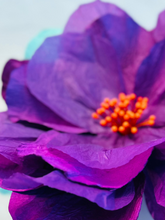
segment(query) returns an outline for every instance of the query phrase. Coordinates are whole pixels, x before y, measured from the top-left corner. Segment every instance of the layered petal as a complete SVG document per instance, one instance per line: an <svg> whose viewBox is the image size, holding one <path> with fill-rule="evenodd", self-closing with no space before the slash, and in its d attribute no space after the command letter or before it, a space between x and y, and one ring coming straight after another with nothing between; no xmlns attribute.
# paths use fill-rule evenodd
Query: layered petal
<svg viewBox="0 0 165 220"><path fill-rule="evenodd" d="M28 66L27 80L28 86L32 94L35 96L47 106L58 114L63 118L71 123L95 133L99 133L102 129L91 119L91 113L96 110L105 97L113 98L118 96L119 92L124 91L129 93L133 90L134 78L136 71L142 60L148 53L152 43L151 42L147 48L142 47L140 38L141 32L138 25L129 18L125 19L121 19L112 15L107 15L94 22L87 31L81 34L65 34L60 37L48 38L33 57ZM132 51L136 51L140 58L133 56ZM145 33L146 37L150 38L149 32L141 31ZM143 51L139 51L141 47ZM43 90L39 90L42 86ZM129 66L130 62L132 66Z"/></svg>
<svg viewBox="0 0 165 220"><path fill-rule="evenodd" d="M121 187L126 184L140 172L144 167L151 153L154 146L164 142L164 138L143 143L132 145L128 145L122 148L113 148L109 146L109 149L104 147L104 143L111 141L111 137L110 139L105 136L99 137L101 136L80 135L64 134L53 131L49 131L43 135L41 135L37 141L33 143L20 146L18 150L20 155L24 156L33 154L41 157L48 163L55 168L59 169L65 172L66 177L73 181L83 183L89 185L95 185L100 187L111 188L117 188Z"/></svg>
<svg viewBox="0 0 165 220"><path fill-rule="evenodd" d="M86 4L80 5L78 9L72 14L67 23L65 27L64 32L73 32L80 33L85 31L94 21L107 14L111 14L115 16L122 17L124 20L127 16L127 14L122 10L115 5L113 4L107 3L100 1L94 1L94 2Z"/></svg>
<svg viewBox="0 0 165 220"><path fill-rule="evenodd" d="M91 24L97 20L103 25L106 31L106 35L108 35L110 41L112 41L118 55L119 59L120 67L122 70L126 86L127 92L130 93L132 92L134 83L135 75L141 63L145 57L149 54L150 50L155 43L153 35L149 32L145 30L137 24L122 10L116 6L112 4L99 1L95 1L88 4L81 5L71 16L65 28L65 32L75 32L80 33L87 29ZM161 30L163 31L163 26Z"/></svg>
<svg viewBox="0 0 165 220"><path fill-rule="evenodd" d="M164 113L165 97L164 99L165 89L165 84L164 80L165 74L165 41L163 40L155 45L152 49L150 54L143 62L138 71L136 76L135 87L134 92L139 96L147 96L149 99L149 105L146 111L146 115L150 114L154 114L156 116L156 120L155 125L156 127L161 126L161 127L165 125L164 116L163 118Z"/></svg>
<svg viewBox="0 0 165 220"><path fill-rule="evenodd" d="M84 31L79 34L68 33L58 37L48 38L37 51L28 65L26 71L26 65L18 70L18 75L27 71L24 83L21 82L22 86L25 86L26 94L20 92L20 86L18 86L17 96L21 94L19 99L27 100L24 96L29 98L28 102L21 102L24 113L18 117L16 108L13 102L13 91L17 85L13 78L8 89L8 97L7 102L9 109L12 108L11 115L14 121L14 113L16 121L21 117L22 119L37 123L41 123L41 116L44 125L63 131L68 131L78 133L89 131L93 133L99 133L105 130L94 121L91 117L92 112L96 110L105 97L113 98L118 96L119 92L131 93L133 90L136 72L144 58L147 56L154 42L151 34L140 27L125 13L120 9L113 5L98 1L79 8L73 17L79 15L79 11L91 11L91 17L86 21L84 20ZM39 106L43 110L39 113L35 106L33 111L26 106L27 104ZM90 22L94 22L87 28L85 28ZM73 22L72 17L68 25ZM80 18L76 19L79 24Z"/></svg>
<svg viewBox="0 0 165 220"><path fill-rule="evenodd" d="M0 131L0 186L6 189L22 191L22 190L35 188L41 184L29 182L28 179L28 175L37 176L35 177L46 174L52 170L49 164L47 168L45 162L39 158L35 156L22 157L20 158L17 153L17 148L20 144L34 142L40 134L45 132L43 130L31 127L26 126L23 124L14 124L9 121L7 117L7 113L0 113L0 124L1 122Z"/></svg>
<svg viewBox="0 0 165 220"><path fill-rule="evenodd" d="M27 46L25 53L25 59L31 59L31 58L34 54L36 50L37 50L47 37L58 35L62 33L62 29L57 29L57 28L55 29L47 29L43 30L30 41Z"/></svg>
<svg viewBox="0 0 165 220"><path fill-rule="evenodd" d="M154 192L154 188L151 181L149 177L146 180L145 193L145 195L147 206L151 214L154 219L155 220L164 220L165 218L165 207L160 205L161 204L157 203Z"/></svg>
<svg viewBox="0 0 165 220"><path fill-rule="evenodd" d="M154 195L156 202L157 203L161 206L165 207L165 160L162 160L162 157L158 158L159 155L157 151L160 151L161 151L160 147L159 150L156 148L153 152L151 157L150 157L145 171L146 173L146 175L149 180L152 187L153 187ZM164 147L165 149L165 144ZM162 143L161 145L163 145ZM150 190L152 190L151 188Z"/></svg>
<svg viewBox="0 0 165 220"><path fill-rule="evenodd" d="M126 185L121 188L117 189L105 189L88 186L68 180L66 176L61 172L57 170L56 170L42 177L38 178L33 178L35 182L39 183L45 186L50 186L48 187L64 191L87 199L90 201L95 203L102 208L106 209L107 210L116 210L122 208L127 205L133 200L135 195L134 182L132 181L130 182Z"/></svg>
<svg viewBox="0 0 165 220"><path fill-rule="evenodd" d="M153 36L155 41L157 42L161 41L165 39L165 11L164 11L159 14L157 24L155 28L152 32Z"/></svg>
<svg viewBox="0 0 165 220"><path fill-rule="evenodd" d="M140 176L136 179L135 192L135 196L131 203L121 209L114 211L108 211L99 207L94 203L92 203L85 199L74 195L57 190L46 187L40 188L40 189L24 193L13 193L11 197L9 208L13 220L25 220L34 219L32 220L39 219L54 219L61 220L74 219L99 220L103 219L108 220L136 220L138 217L141 205L144 184L144 180L142 176Z"/></svg>
<svg viewBox="0 0 165 220"><path fill-rule="evenodd" d="M23 65L24 64L28 63L28 61L19 61L12 59L8 61L5 66L2 74L2 83L3 81L2 94L3 98L6 99L6 91L8 84L10 80L11 72L16 69Z"/></svg>
<svg viewBox="0 0 165 220"><path fill-rule="evenodd" d="M101 38L90 31L89 31L81 35L73 34L66 34L60 37L48 38L35 54L29 64L27 72L27 82L31 93L53 111L61 117L77 126L88 130L95 133L104 130L92 119L91 115L98 107L104 98L107 97L113 98L122 90L124 86L122 81L122 77L118 70L117 62L114 50L111 43Z"/></svg>
<svg viewBox="0 0 165 220"><path fill-rule="evenodd" d="M9 110L8 109L8 114L11 120L14 122L21 120L25 120L29 122L37 123L49 127L54 128L58 130L66 131L78 133L84 132L85 130L78 128L64 120L62 118L52 111L41 102L36 99L30 92L26 84L27 66L28 63L22 63L22 66L16 70L11 73L10 74L10 81L8 82L7 89L6 100ZM6 66L6 67L3 73L4 77L8 73L10 72L5 70L10 70L10 61Z"/></svg>

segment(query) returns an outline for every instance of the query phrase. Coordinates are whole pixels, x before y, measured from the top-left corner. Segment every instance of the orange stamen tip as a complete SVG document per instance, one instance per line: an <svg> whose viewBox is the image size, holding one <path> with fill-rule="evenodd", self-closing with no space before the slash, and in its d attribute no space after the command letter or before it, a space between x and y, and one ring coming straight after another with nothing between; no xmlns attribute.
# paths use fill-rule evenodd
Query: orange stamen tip
<svg viewBox="0 0 165 220"><path fill-rule="evenodd" d="M135 112L135 118L139 119L141 116L141 114L137 112L136 114Z"/></svg>
<svg viewBox="0 0 165 220"><path fill-rule="evenodd" d="M109 98L105 98L104 101L105 103L109 103L110 99Z"/></svg>
<svg viewBox="0 0 165 220"><path fill-rule="evenodd" d="M125 114L124 116L124 120L126 120L126 121L130 119L129 115Z"/></svg>
<svg viewBox="0 0 165 220"><path fill-rule="evenodd" d="M120 109L119 107L116 107L114 110L115 113L119 113Z"/></svg>
<svg viewBox="0 0 165 220"><path fill-rule="evenodd" d="M144 99L142 97L138 97L137 101L140 102Z"/></svg>
<svg viewBox="0 0 165 220"><path fill-rule="evenodd" d="M118 127L116 126L112 126L111 129L113 132L117 132L118 131Z"/></svg>
<svg viewBox="0 0 165 220"><path fill-rule="evenodd" d="M111 115L112 118L115 119L118 117L116 113L114 111Z"/></svg>
<svg viewBox="0 0 165 220"><path fill-rule="evenodd" d="M142 101L147 103L149 100L147 97L144 97L142 100Z"/></svg>
<svg viewBox="0 0 165 220"><path fill-rule="evenodd" d="M122 110L120 110L118 114L119 114L119 116L123 117L125 114L126 113Z"/></svg>
<svg viewBox="0 0 165 220"><path fill-rule="evenodd" d="M152 115L148 118L151 120L155 120L156 118L156 116L154 115Z"/></svg>
<svg viewBox="0 0 165 220"><path fill-rule="evenodd" d="M135 98L136 100L136 94L132 93L130 96L130 99L134 100Z"/></svg>
<svg viewBox="0 0 165 220"><path fill-rule="evenodd" d="M115 99L112 99L109 103L110 106L113 107L117 104L117 99L113 98Z"/></svg>
<svg viewBox="0 0 165 220"><path fill-rule="evenodd" d="M106 126L107 123L106 120L102 119L100 122L100 125L105 126Z"/></svg>
<svg viewBox="0 0 165 220"><path fill-rule="evenodd" d="M124 103L124 107L127 107L130 103L130 101L129 100L125 100Z"/></svg>
<svg viewBox="0 0 165 220"><path fill-rule="evenodd" d="M120 102L119 105L120 108L124 108L125 106L123 102Z"/></svg>
<svg viewBox="0 0 165 220"><path fill-rule="evenodd" d="M128 128L130 125L128 121L124 121L122 125L126 128Z"/></svg>
<svg viewBox="0 0 165 220"><path fill-rule="evenodd" d="M138 109L137 113L138 112L140 114L144 113L143 112L143 110L142 109Z"/></svg>
<svg viewBox="0 0 165 220"><path fill-rule="evenodd" d="M100 118L99 117L97 113L93 113L92 116L92 118L96 119Z"/></svg>
<svg viewBox="0 0 165 220"><path fill-rule="evenodd" d="M110 116L106 116L105 120L108 122L111 122L112 120Z"/></svg>
<svg viewBox="0 0 165 220"><path fill-rule="evenodd" d="M117 103L119 101L115 98L114 98L111 100L115 103Z"/></svg>
<svg viewBox="0 0 165 220"><path fill-rule="evenodd" d="M141 103L140 102L136 102L135 106L137 109L141 108Z"/></svg>
<svg viewBox="0 0 165 220"><path fill-rule="evenodd" d="M109 104L107 103L103 103L105 102L101 103L101 106L106 109L110 108L109 107Z"/></svg>
<svg viewBox="0 0 165 220"><path fill-rule="evenodd" d="M122 134L122 135L126 135L131 133L134 134L138 132L138 128L142 127L143 126L150 126L154 125L156 119L155 115L150 115L148 119L142 122L138 123L139 119L140 119L143 112L147 107L149 98L145 97L136 97L136 94L133 93L129 95L123 94L125 93L120 93L118 97L118 99L114 98L113 99L105 98L103 102L101 103L101 107L96 110L92 115L93 120L94 119L99 119L99 122L101 126L106 126L110 127L113 132L118 132Z"/></svg>
<svg viewBox="0 0 165 220"><path fill-rule="evenodd" d="M147 103L142 103L141 108L141 109L145 110L147 107Z"/></svg>
<svg viewBox="0 0 165 220"><path fill-rule="evenodd" d="M123 101L126 99L126 95L123 93L119 93L119 98L122 102Z"/></svg>
<svg viewBox="0 0 165 220"><path fill-rule="evenodd" d="M135 114L131 111L129 109L126 113L128 116L129 114L129 117L133 119L135 116Z"/></svg>
<svg viewBox="0 0 165 220"><path fill-rule="evenodd" d="M125 131L125 127L124 126L120 126L118 130L119 130L119 132L123 133Z"/></svg>
<svg viewBox="0 0 165 220"><path fill-rule="evenodd" d="M155 121L150 119L148 122L148 123L150 126L154 125Z"/></svg>
<svg viewBox="0 0 165 220"><path fill-rule="evenodd" d="M131 133L133 134L137 133L138 130L137 127L131 127Z"/></svg>
<svg viewBox="0 0 165 220"><path fill-rule="evenodd" d="M97 113L100 115L104 113L105 111L105 109L103 108L99 108L98 110L97 108Z"/></svg>

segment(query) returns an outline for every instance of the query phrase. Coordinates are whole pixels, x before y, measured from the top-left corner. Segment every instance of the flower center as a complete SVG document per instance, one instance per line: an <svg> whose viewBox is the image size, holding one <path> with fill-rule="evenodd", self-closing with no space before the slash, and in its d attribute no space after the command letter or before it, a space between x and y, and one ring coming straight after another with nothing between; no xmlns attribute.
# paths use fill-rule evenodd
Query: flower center
<svg viewBox="0 0 165 220"><path fill-rule="evenodd" d="M101 126L106 126L110 127L113 132L118 132L124 135L130 134L130 133L134 134L137 133L139 127L146 126L150 126L154 125L156 119L155 115L150 115L148 119L140 123L138 123L138 121L143 113L143 111L147 108L148 102L148 98L146 97L138 97L133 93L129 95L125 95L124 93L120 93L118 99L116 98L110 100L109 98L105 98L98 109L92 115L93 118L99 120Z"/></svg>

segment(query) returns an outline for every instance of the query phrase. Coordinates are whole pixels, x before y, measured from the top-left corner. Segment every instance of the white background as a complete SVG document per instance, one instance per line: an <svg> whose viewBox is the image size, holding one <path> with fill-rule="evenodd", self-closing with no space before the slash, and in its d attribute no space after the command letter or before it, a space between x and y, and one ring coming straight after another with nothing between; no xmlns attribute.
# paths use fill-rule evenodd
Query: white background
<svg viewBox="0 0 165 220"><path fill-rule="evenodd" d="M63 28L68 18L71 14L80 4L84 3L91 2L90 0L0 0L0 72L2 72L2 69L6 61L11 58L20 59L24 58L25 49L29 41L41 31L44 29L55 28ZM165 0L110 0L112 1L107 0L107 2L114 3L123 9L139 24L145 28L149 30L153 29L156 25L157 19L158 14L165 9ZM8 204L9 196L0 194L0 220L10 220L11 218L8 213L7 208ZM152 219L148 213L144 204L140 215L139 220L150 220ZM0 111L6 110L6 106L1 97L0 98Z"/></svg>

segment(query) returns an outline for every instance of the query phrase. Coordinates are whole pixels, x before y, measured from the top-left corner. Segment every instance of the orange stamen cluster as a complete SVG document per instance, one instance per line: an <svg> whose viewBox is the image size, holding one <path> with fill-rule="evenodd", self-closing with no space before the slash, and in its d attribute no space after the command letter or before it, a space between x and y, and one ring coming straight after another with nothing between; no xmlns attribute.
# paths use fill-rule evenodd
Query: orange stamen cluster
<svg viewBox="0 0 165 220"><path fill-rule="evenodd" d="M144 122L138 123L138 121L143 113L143 111L147 108L148 102L148 98L146 97L136 97L135 93L128 95L123 94L125 93L120 93L118 99L116 98L110 100L109 98L105 98L103 102L100 104L100 108L97 109L92 115L93 118L99 120L101 126L109 126L113 132L118 132L124 135L130 134L130 133L134 134L137 133L139 127L146 126L150 126L154 125L156 119L155 115L152 115L146 120Z"/></svg>

